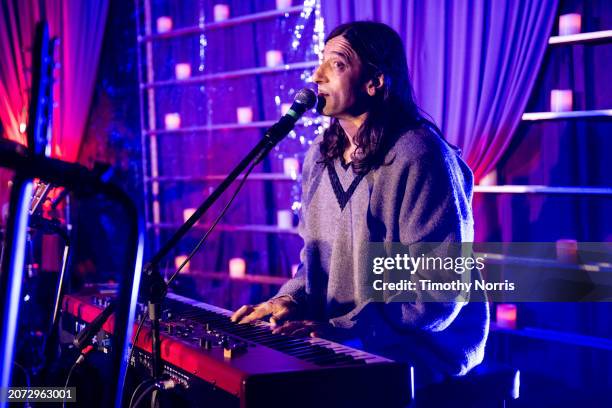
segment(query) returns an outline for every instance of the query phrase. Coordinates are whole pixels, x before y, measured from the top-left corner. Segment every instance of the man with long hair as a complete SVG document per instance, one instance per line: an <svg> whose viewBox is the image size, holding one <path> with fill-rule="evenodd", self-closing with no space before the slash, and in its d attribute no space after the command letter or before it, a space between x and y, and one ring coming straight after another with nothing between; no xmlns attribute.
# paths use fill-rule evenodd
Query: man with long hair
<svg viewBox="0 0 612 408"><path fill-rule="evenodd" d="M336 27L326 39L322 62L312 77L318 88L320 113L333 118L330 126L308 151L303 166L303 191L299 230L305 244L301 252L301 264L295 276L283 286L275 297L258 305L244 305L233 314L232 320L244 323L269 317L277 332L295 335L316 336L339 340L358 337L364 349L399 360L407 361L416 367L417 381L422 384L451 376L464 374L483 359L489 316L487 302L427 302L418 300L407 302L378 302L364 288L370 272L363 264L362 257L371 242L398 243L408 246L424 242L457 243L473 241L473 221L471 207L473 180L471 171L461 159L459 151L444 140L439 131L416 106L402 40L394 30L384 24L372 22L353 22Z"/></svg>

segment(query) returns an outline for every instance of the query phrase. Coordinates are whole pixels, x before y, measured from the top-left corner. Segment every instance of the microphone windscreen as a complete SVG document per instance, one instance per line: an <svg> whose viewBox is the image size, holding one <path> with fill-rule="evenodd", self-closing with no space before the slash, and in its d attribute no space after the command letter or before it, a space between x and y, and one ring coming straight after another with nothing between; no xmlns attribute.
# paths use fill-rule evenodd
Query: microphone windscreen
<svg viewBox="0 0 612 408"><path fill-rule="evenodd" d="M316 105L317 101L317 95L312 89L308 88L302 88L295 96L294 101L299 103L305 106L306 110L311 109Z"/></svg>

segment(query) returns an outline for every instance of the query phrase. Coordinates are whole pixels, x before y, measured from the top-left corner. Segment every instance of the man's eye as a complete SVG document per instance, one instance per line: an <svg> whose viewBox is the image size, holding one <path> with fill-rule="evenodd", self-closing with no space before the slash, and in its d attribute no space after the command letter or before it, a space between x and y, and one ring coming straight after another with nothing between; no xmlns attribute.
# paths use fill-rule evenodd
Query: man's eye
<svg viewBox="0 0 612 408"><path fill-rule="evenodd" d="M333 64L334 67L337 68L341 69L344 68L345 65L341 62L338 61L334 61Z"/></svg>

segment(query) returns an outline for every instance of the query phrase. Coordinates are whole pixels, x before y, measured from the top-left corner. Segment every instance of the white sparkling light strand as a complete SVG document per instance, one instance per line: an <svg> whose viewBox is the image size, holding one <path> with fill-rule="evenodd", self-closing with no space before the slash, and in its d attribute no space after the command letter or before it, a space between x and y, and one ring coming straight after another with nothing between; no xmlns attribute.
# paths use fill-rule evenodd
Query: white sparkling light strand
<svg viewBox="0 0 612 408"><path fill-rule="evenodd" d="M307 24L314 14L314 23L311 47L312 54L306 51L303 60L309 57L313 54L317 56L318 60L322 60L324 44L324 20L321 14L321 0L305 0L303 4L303 8L296 24L292 31L291 52L298 52L303 36ZM298 135L295 130L289 133L288 138L299 141L300 145L303 146L300 152L287 155L280 146L277 145L274 150L276 158L280 160L286 157L294 157L302 162L306 149L313 143L313 139L324 132L324 129L329 126L329 118L318 118L305 120L300 130L304 130L312 126L316 126L312 134L308 136L304 134ZM301 175L293 185L291 189L292 204L291 207L294 212L298 211L301 198L300 184ZM300 76L301 80L307 83L312 83L312 69L307 69L302 72ZM281 96L285 87L281 83L274 98L275 106L281 107ZM287 91L289 95L295 94L295 90L292 88Z"/></svg>
<svg viewBox="0 0 612 408"><path fill-rule="evenodd" d="M321 13L321 0L306 0L304 4L304 14L312 15L314 5L314 26L312 38L312 51L321 63L323 55L325 33L324 32L324 19ZM316 126L314 130L314 137L307 140L302 136L300 136L300 142L304 147L305 141L309 147L318 135L322 135L324 131L329 125L329 118L322 117L318 117L313 121ZM299 181L296 181L292 189L292 195L293 201L291 209L297 214L299 211L301 203L301 190ZM308 83L312 83L313 70L306 70L301 74L301 79ZM303 151L300 158L303 159L305 151ZM308 126L312 125L312 121L309 121ZM293 156L298 158L297 154ZM295 37L293 42L295 44Z"/></svg>

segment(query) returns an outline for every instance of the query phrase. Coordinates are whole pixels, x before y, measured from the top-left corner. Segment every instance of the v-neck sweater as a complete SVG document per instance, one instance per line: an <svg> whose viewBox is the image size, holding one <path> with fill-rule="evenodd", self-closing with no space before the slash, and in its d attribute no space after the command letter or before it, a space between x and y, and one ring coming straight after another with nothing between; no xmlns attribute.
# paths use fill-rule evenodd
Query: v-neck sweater
<svg viewBox="0 0 612 408"><path fill-rule="evenodd" d="M404 133L388 152L383 165L362 176L356 174L352 165L344 167L339 158L327 164L322 160L319 137L307 152L302 171L302 200L298 230L304 242L297 274L281 288L277 296L290 295L310 319L329 321L333 326L345 329L361 339L364 349L399 360L405 360L428 371L427 380L447 375L461 375L482 361L488 330L489 311L486 301L433 303L427 302L376 302L366 288L372 272L362 256L371 242L399 243L410 245L426 242L473 242L473 220L471 206L473 183L472 173L456 151L429 128L421 128Z"/></svg>

